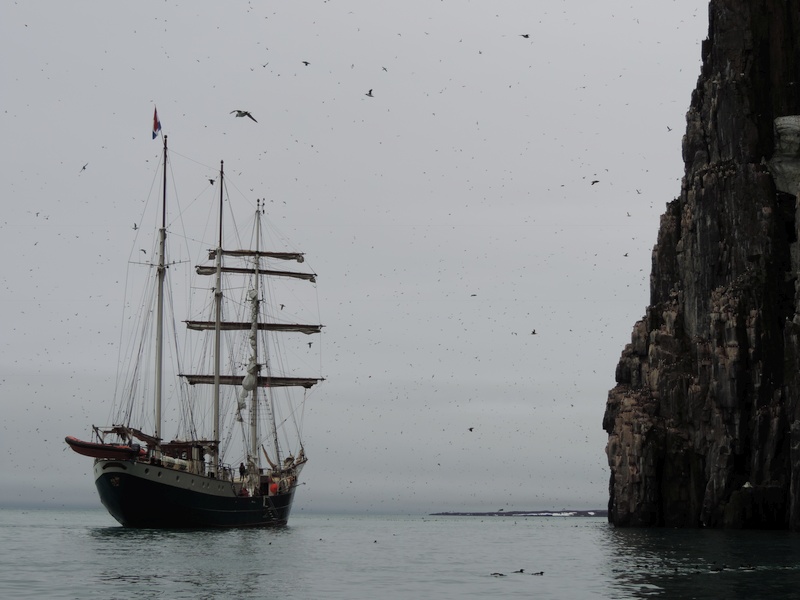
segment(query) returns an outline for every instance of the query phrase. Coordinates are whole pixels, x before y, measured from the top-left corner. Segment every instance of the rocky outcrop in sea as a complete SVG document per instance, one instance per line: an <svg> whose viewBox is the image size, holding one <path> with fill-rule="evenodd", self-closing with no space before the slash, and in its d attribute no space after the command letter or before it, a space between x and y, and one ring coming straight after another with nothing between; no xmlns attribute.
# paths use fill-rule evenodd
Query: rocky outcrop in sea
<svg viewBox="0 0 800 600"><path fill-rule="evenodd" d="M679 196L667 205L652 255L651 296L644 318L636 323L616 369L616 386L609 392L603 426L608 433L607 453L610 469L609 521L619 526L775 528L800 529L800 257L797 201L800 185L800 4L797 0L711 0L709 8L709 34L702 46L703 67L691 99L683 145L684 175Z"/></svg>

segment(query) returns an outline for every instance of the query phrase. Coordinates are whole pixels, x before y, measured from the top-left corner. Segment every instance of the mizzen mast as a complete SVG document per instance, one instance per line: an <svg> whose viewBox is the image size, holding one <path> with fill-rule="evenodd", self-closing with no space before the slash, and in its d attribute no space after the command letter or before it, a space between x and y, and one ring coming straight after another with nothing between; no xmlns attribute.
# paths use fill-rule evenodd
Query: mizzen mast
<svg viewBox="0 0 800 600"><path fill-rule="evenodd" d="M213 436L214 446L212 450L212 460L213 472L217 475L219 468L220 420L220 392L221 358L222 288L222 276L223 214L224 166L224 161L220 161L219 187L220 191L219 208L219 226L218 245L216 250L215 263L216 284L214 290L215 317L214 328L214 371L213 394Z"/></svg>

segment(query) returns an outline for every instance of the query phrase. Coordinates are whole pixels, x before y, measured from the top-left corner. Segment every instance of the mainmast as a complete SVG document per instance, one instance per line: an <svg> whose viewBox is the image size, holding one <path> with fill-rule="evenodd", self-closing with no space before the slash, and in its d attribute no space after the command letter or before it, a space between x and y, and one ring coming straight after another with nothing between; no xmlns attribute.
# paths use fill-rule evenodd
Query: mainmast
<svg viewBox="0 0 800 600"><path fill-rule="evenodd" d="M214 295L215 299L214 375L213 394L213 434L214 446L212 455L213 473L218 474L219 464L220 420L220 385L221 363L221 338L222 306L222 266L223 228L222 224L223 214L224 161L220 161L219 187L220 191L219 212L219 228L218 245L216 251L216 282Z"/></svg>
<svg viewBox="0 0 800 600"><path fill-rule="evenodd" d="M281 465L281 460L279 444L276 425L272 391L270 390L267 394L265 406L267 409L271 436L274 446L273 450L276 464ZM261 216L263 208L259 206L257 209L256 220L256 280L259 280L258 274L261 272L260 265L260 242ZM267 378L272 376L270 361L268 349L265 348L265 355L264 364ZM255 441L253 444L253 452L258 453L258 446ZM320 331L317 327L316 332Z"/></svg>
<svg viewBox="0 0 800 600"><path fill-rule="evenodd" d="M164 300L164 284L166 272L165 248L166 242L166 200L167 178L167 136L163 135L163 181L162 204L162 223L159 232L159 254L157 272L157 283L158 287L157 302L155 377L155 395L154 436L156 440L155 452L156 458L160 458L161 424L163 376L163 342Z"/></svg>
<svg viewBox="0 0 800 600"><path fill-rule="evenodd" d="M259 199L257 204L255 230L254 285L251 301L252 305L251 320L252 356L253 362L258 366L258 349L257 336L259 319L260 291L260 258L259 254L260 248L261 224L260 215L261 208ZM258 409L258 388L256 384L252 393L250 415L250 435L251 439L250 460L253 467L259 462Z"/></svg>

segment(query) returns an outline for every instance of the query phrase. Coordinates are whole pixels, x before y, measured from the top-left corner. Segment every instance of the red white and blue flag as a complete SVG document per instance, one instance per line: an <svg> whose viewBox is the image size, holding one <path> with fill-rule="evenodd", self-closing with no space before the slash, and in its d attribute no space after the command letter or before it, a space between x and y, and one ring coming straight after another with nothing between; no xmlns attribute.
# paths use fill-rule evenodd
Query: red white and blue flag
<svg viewBox="0 0 800 600"><path fill-rule="evenodd" d="M161 124L157 112L157 108L154 108L153 124L152 133L152 138L155 139L161 130Z"/></svg>

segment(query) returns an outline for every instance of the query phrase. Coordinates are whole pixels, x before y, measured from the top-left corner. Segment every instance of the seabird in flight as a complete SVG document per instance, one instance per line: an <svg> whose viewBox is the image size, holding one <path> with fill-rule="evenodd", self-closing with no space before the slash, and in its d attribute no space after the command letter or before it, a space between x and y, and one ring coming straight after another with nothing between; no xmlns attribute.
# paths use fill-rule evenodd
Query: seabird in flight
<svg viewBox="0 0 800 600"><path fill-rule="evenodd" d="M254 123L258 121L252 116L250 112L243 110L234 110L230 113L233 114L235 113L236 118L237 117L248 117L254 121Z"/></svg>

